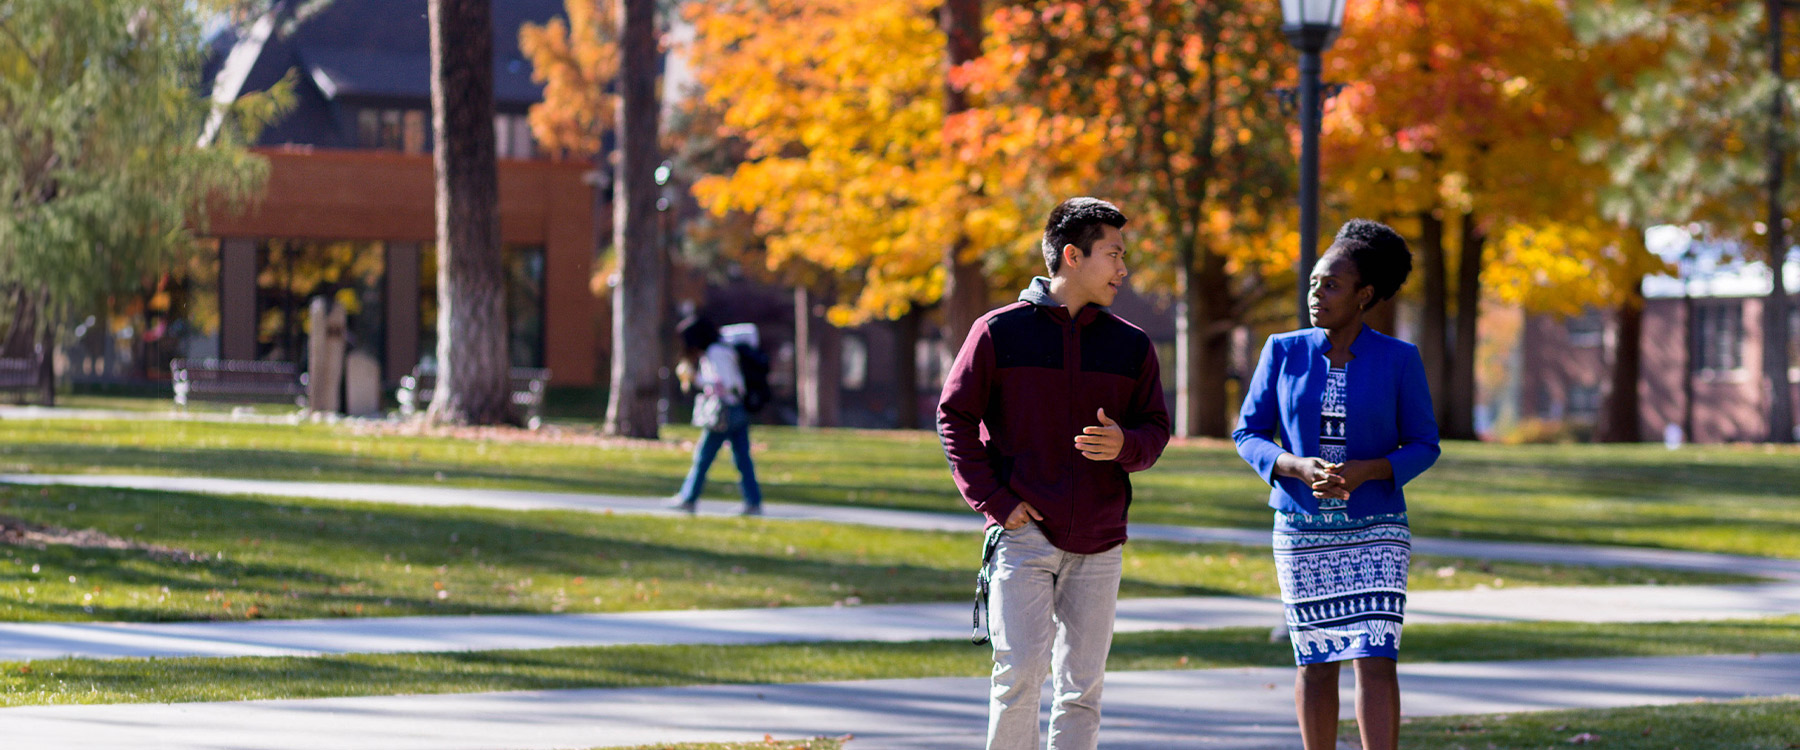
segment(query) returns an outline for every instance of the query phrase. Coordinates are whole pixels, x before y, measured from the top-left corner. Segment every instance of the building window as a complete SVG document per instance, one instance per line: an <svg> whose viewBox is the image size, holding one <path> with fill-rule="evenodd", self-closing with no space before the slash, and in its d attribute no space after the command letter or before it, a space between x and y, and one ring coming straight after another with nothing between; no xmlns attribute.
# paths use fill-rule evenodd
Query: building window
<svg viewBox="0 0 1800 750"><path fill-rule="evenodd" d="M425 111L419 110L407 110L403 117L403 150L408 153L418 154L427 152L427 134L429 130L429 123Z"/></svg>
<svg viewBox="0 0 1800 750"><path fill-rule="evenodd" d="M257 284L257 358L307 365L311 299L324 296L345 308L348 318L348 349L366 351L380 359L385 356L382 286L385 270L385 257L381 243L353 241L307 241L275 239L264 242L259 249Z"/></svg>
<svg viewBox="0 0 1800 750"><path fill-rule="evenodd" d="M1789 298L1788 304L1789 320L1789 330L1788 334L1789 346L1789 355L1790 368L1800 369L1800 297Z"/></svg>
<svg viewBox="0 0 1800 750"><path fill-rule="evenodd" d="M426 110L390 108L368 108L357 111L357 144L365 148L401 151L408 153L426 153L429 149L429 119Z"/></svg>
<svg viewBox="0 0 1800 750"><path fill-rule="evenodd" d="M1598 414L1601 404L1601 388L1597 385L1572 385L1569 390L1568 395L1567 413L1573 417L1591 417Z"/></svg>
<svg viewBox="0 0 1800 750"><path fill-rule="evenodd" d="M868 371L868 354L866 342L862 335L846 334L841 339L841 388L847 391L860 391L866 387Z"/></svg>
<svg viewBox="0 0 1800 750"><path fill-rule="evenodd" d="M545 255L543 247L508 247L504 258L506 278L506 302L508 310L508 351L511 365L521 367L543 367L545 347L545 308L544 285Z"/></svg>
<svg viewBox="0 0 1800 750"><path fill-rule="evenodd" d="M1538 385L1538 402L1537 416L1542 419L1549 420L1559 420L1564 417L1568 406L1568 397L1566 388L1560 391L1547 381Z"/></svg>
<svg viewBox="0 0 1800 750"><path fill-rule="evenodd" d="M517 159L529 159L535 157L535 145L527 115L496 114L494 118L496 138L496 154L498 158Z"/></svg>
<svg viewBox="0 0 1800 750"><path fill-rule="evenodd" d="M1696 372L1710 371L1715 372L1734 371L1742 368L1742 346L1743 332L1742 307L1738 300L1709 300L1695 302L1693 309L1694 317L1692 324L1693 367Z"/></svg>
<svg viewBox="0 0 1800 750"><path fill-rule="evenodd" d="M1577 348L1598 348L1604 343L1605 322L1601 314L1595 310L1589 310L1581 315L1568 318L1566 322L1567 335L1570 346Z"/></svg>

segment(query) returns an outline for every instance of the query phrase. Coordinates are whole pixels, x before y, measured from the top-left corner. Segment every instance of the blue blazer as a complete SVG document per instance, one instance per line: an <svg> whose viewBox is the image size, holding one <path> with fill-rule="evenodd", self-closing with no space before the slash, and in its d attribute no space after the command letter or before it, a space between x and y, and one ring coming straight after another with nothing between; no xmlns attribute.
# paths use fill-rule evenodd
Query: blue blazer
<svg viewBox="0 0 1800 750"><path fill-rule="evenodd" d="M1405 511L1403 486L1429 468L1440 455L1438 431L1421 357L1414 345L1364 327L1350 347L1354 358L1347 364L1347 459L1355 460L1387 458L1392 466L1394 479L1367 481L1351 493L1347 512L1356 517ZM1277 459L1286 451L1301 457L1318 457L1322 397L1330 365L1325 356L1330 346L1325 329L1313 328L1270 336L1247 388L1234 438L1240 454L1272 488L1268 505L1280 511L1317 514L1319 505L1310 487L1300 480L1273 474Z"/></svg>

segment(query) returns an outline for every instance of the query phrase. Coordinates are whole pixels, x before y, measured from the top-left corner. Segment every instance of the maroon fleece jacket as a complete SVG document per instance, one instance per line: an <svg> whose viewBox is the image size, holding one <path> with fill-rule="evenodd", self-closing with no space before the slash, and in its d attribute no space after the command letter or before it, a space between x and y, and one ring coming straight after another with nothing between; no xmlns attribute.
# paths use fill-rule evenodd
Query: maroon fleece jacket
<svg viewBox="0 0 1800 750"><path fill-rule="evenodd" d="M939 404L937 426L958 488L968 505L985 515L989 526L1003 523L1022 500L1028 502L1044 517L1040 525L1049 540L1062 550L1083 554L1103 552L1124 542L1131 491L1128 473L1152 467L1166 446L1170 435L1156 351L1146 333L1103 308L1089 304L1071 320L1067 309L1050 300L1046 279L1038 278L1020 296L1020 301L986 314L973 325L946 379ZM1100 408L1124 430L1124 446L1115 461L1093 461L1079 454L1074 439L1086 427L1099 425L1096 412Z"/></svg>

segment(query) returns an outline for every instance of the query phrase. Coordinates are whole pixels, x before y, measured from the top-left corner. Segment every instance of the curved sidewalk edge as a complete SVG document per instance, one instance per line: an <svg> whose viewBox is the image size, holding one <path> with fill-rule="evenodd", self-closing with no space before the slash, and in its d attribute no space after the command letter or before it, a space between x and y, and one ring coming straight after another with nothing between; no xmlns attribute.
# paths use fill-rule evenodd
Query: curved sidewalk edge
<svg viewBox="0 0 1800 750"><path fill-rule="evenodd" d="M23 707L0 710L9 750L182 748L235 748L241 750L533 750L693 741L759 741L767 734L782 739L854 734L848 750L919 750L979 746L985 729L987 678L933 678L850 682L606 690L581 690L210 703ZM1401 664L1407 716L1421 716L1634 706L1800 694L1800 655L1778 655L1412 664ZM1181 671L1113 672L1107 676L1102 746L1115 750L1153 750L1199 746L1229 750L1268 750L1298 747L1291 702L1292 668L1255 668ZM1353 703L1343 702L1347 719Z"/></svg>

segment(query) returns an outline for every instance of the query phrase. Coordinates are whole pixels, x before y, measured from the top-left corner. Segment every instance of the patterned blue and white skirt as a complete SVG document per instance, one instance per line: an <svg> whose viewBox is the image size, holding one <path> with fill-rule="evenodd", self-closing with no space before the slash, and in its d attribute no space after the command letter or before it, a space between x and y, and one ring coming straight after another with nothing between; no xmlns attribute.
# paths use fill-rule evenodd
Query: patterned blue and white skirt
<svg viewBox="0 0 1800 750"><path fill-rule="evenodd" d="M1397 659L1405 607L1410 556L1410 530L1405 512L1353 518L1342 512L1327 512L1317 515L1276 512L1273 538L1274 554L1287 623L1297 666L1375 656Z"/></svg>

